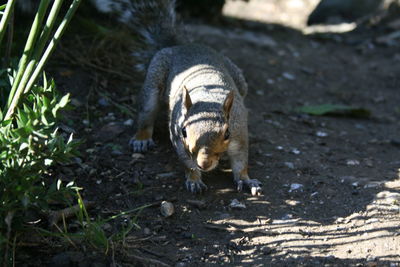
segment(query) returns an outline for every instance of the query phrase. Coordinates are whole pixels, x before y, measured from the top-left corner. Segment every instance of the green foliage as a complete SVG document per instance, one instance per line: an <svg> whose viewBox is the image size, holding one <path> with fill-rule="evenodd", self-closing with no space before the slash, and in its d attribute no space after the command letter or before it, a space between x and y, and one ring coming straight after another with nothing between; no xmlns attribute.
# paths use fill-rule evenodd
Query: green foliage
<svg viewBox="0 0 400 267"><path fill-rule="evenodd" d="M14 119L0 121L0 218L6 218L9 214L13 214L11 223L13 232L21 229L25 219L25 212L30 209L47 209L49 199L55 196L54 191L45 181L44 177L50 174L48 169L56 163L67 163L72 157L77 155L77 149L78 142L73 140L71 135L67 141L57 130L57 120L59 120L59 110L65 107L69 100L69 94L61 97L56 93L54 81L48 82L45 75L41 86L34 86L29 94L23 99ZM6 235L10 227L1 219L0 224L0 242L7 240ZM3 112L0 109L0 118Z"/></svg>
<svg viewBox="0 0 400 267"><path fill-rule="evenodd" d="M0 50L0 57L5 68L0 70L0 237L0 264L7 265L12 263L12 252L9 248L15 249L16 239L20 233L24 231L27 221L27 213L32 210L47 211L49 202L56 199L66 201L65 194L69 191L60 187L60 183L54 178L50 168L55 165L67 163L72 157L77 155L78 142L73 140L72 136L64 136L58 132L57 123L60 118L60 110L66 107L69 101L69 94L61 97L57 93L54 81L48 81L43 72L43 68L76 10L81 0L71 0L71 5L57 29L51 37L51 32L56 21L63 0L41 0L38 10L35 16L22 54L16 67L11 67L8 61L9 55L2 54L10 49ZM12 29L12 14L16 0L8 0L7 4L0 6L0 45L7 31ZM51 1L53 2L50 12L45 12ZM36 84L36 80L41 80L41 85ZM9 32L8 37L13 36Z"/></svg>
<svg viewBox="0 0 400 267"><path fill-rule="evenodd" d="M320 104L322 105L317 105L303 106L299 108L296 109L297 112L304 113L311 115L321 116L325 115L340 116L345 116L352 117L365 118L370 116L370 111L364 108L358 108L344 105L330 104Z"/></svg>

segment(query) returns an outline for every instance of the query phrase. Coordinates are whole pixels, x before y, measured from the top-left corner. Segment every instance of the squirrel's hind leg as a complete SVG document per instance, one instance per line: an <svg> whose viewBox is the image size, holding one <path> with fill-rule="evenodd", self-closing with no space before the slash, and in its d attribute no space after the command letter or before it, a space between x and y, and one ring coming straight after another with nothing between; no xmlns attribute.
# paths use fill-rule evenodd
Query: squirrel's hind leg
<svg viewBox="0 0 400 267"><path fill-rule="evenodd" d="M256 195L260 194L262 190L261 187L262 183L256 179L250 179L248 172L248 143L246 139L241 142L234 140L230 144L228 150L228 154L230 159L232 171L234 176L234 180L237 185L237 189L240 193L243 189L243 185L247 186L251 191L251 195Z"/></svg>
<svg viewBox="0 0 400 267"><path fill-rule="evenodd" d="M165 48L155 55L149 65L143 87L141 92L140 109L138 116L137 132L132 138L129 143L134 152L145 152L149 149L154 146L154 142L152 139L154 124L159 108L162 95L166 87L166 82L169 69L170 53Z"/></svg>

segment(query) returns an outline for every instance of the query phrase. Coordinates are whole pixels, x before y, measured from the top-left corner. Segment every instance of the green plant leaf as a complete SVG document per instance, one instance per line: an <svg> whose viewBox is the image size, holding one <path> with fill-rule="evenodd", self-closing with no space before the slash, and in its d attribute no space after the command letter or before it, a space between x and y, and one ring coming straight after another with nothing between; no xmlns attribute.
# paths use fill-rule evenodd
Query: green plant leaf
<svg viewBox="0 0 400 267"><path fill-rule="evenodd" d="M21 144L19 148L19 150L20 152L26 149L27 148L29 148L29 144L24 142L24 143Z"/></svg>
<svg viewBox="0 0 400 267"><path fill-rule="evenodd" d="M63 96L58 104L61 108L63 108L68 104L69 100L70 94L67 94Z"/></svg>
<svg viewBox="0 0 400 267"><path fill-rule="evenodd" d="M331 104L324 104L320 105L316 105L304 106L295 109L296 112L305 113L310 115L321 116L342 116L362 118L367 118L371 115L370 111L364 108L355 107L343 105Z"/></svg>

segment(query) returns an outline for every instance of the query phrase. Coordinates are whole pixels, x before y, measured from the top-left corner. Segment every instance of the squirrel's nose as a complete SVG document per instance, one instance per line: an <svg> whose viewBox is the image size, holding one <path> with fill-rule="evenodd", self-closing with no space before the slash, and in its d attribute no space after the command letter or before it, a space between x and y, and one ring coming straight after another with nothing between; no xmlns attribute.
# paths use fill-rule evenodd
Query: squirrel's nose
<svg viewBox="0 0 400 267"><path fill-rule="evenodd" d="M202 170L207 170L212 164L212 162L210 161L203 161L199 163L197 163L198 167Z"/></svg>

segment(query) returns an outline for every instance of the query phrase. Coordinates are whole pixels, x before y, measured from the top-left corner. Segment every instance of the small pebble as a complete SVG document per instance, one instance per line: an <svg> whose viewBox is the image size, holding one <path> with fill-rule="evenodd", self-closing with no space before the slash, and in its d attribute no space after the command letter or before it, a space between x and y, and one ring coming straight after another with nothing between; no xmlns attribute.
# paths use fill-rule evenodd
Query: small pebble
<svg viewBox="0 0 400 267"><path fill-rule="evenodd" d="M299 189L303 187L303 186L302 184L294 183L293 184L292 183L288 192L291 192Z"/></svg>
<svg viewBox="0 0 400 267"><path fill-rule="evenodd" d="M326 137L329 135L325 132L321 131L317 131L316 134L317 137Z"/></svg>
<svg viewBox="0 0 400 267"><path fill-rule="evenodd" d="M350 159L346 161L346 164L349 166L356 166L360 165L360 162L357 160L352 160Z"/></svg>
<svg viewBox="0 0 400 267"><path fill-rule="evenodd" d="M150 235L151 233L150 229L146 227L146 228L143 229L144 236L145 235Z"/></svg>
<svg viewBox="0 0 400 267"><path fill-rule="evenodd" d="M167 201L162 201L160 209L161 213L164 217L168 217L174 214L175 210L174 211L174 207L172 203Z"/></svg>
<svg viewBox="0 0 400 267"><path fill-rule="evenodd" d="M295 148L291 150L291 153L297 155L299 155L301 153L300 150L299 150Z"/></svg>
<svg viewBox="0 0 400 267"><path fill-rule="evenodd" d="M295 168L294 163L290 162L284 162L284 165L290 169L294 169Z"/></svg>
<svg viewBox="0 0 400 267"><path fill-rule="evenodd" d="M285 71L282 75L285 79L289 80L293 80L292 81L296 79L294 75L290 73L286 72Z"/></svg>
<svg viewBox="0 0 400 267"><path fill-rule="evenodd" d="M131 119L129 119L125 121L122 123L126 126L132 126L134 123L135 122Z"/></svg>
<svg viewBox="0 0 400 267"><path fill-rule="evenodd" d="M245 204L240 202L236 199L233 199L229 205L229 207L233 208L234 209L246 209L246 205Z"/></svg>
<svg viewBox="0 0 400 267"><path fill-rule="evenodd" d="M101 106L105 107L110 105L107 99L103 98L101 98L98 100L98 104Z"/></svg>

